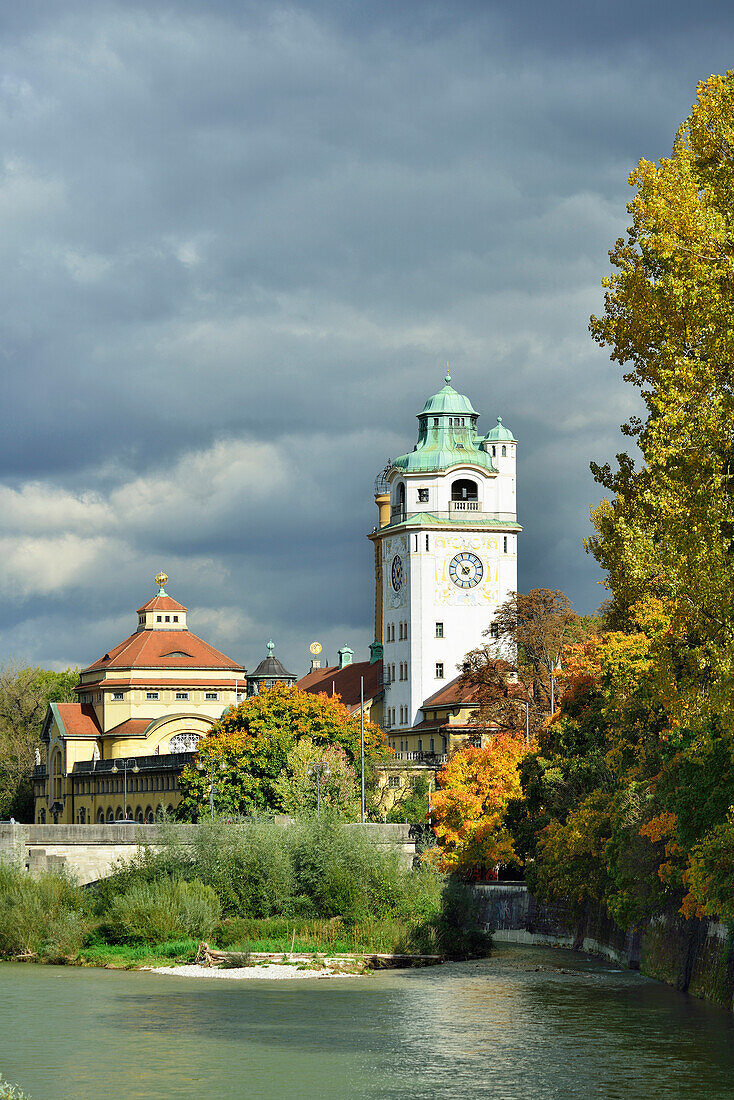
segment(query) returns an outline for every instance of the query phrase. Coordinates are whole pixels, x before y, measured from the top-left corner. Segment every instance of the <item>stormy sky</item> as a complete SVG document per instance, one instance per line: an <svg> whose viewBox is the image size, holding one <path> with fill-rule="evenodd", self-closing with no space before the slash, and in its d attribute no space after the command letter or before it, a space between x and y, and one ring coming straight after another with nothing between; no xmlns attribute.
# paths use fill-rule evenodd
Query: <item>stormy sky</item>
<svg viewBox="0 0 734 1100"><path fill-rule="evenodd" d="M271 635L285 664L301 675L314 638L332 661L342 643L363 654L372 636L372 548L364 537L375 522L372 481L387 460L413 447L419 408L440 385L449 359L455 386L470 396L486 432L499 412L519 439L520 587L561 586L584 613L604 599L599 572L582 548L590 507L601 495L587 467L625 447L618 426L636 407L634 394L587 333L588 315L599 310L608 249L627 224L628 174L639 158L665 155L695 96L696 82L734 62L734 9L727 3L652 5L449 0L273 3L214 0L148 4L27 0L4 7L0 19L0 656L55 667L88 663L136 628L135 609L152 594L157 570L170 573L169 592L190 607L190 628L253 668Z"/></svg>

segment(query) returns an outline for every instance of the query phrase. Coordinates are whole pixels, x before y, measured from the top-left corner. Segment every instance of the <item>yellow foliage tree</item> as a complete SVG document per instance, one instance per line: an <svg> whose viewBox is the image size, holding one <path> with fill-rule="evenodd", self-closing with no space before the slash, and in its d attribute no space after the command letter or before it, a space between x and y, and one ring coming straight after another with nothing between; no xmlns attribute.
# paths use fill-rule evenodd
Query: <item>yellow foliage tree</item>
<svg viewBox="0 0 734 1100"><path fill-rule="evenodd" d="M721 715L734 728L734 586L730 583L734 556L734 219L734 72L700 82L696 102L676 136L671 155L655 163L642 159L629 178L637 193L628 207L633 223L609 253L615 272L605 279L605 313L591 320L592 334L626 370L625 379L638 388L649 415L644 419L633 417L623 429L637 441L645 462L639 470L627 455L619 455L619 470L593 466L598 479L614 494L592 514L597 534L587 545L610 575L612 624L628 630L643 627L637 618L641 600L656 599L669 625L657 635L655 661L662 705L669 705L678 721L702 728L712 715Z"/></svg>
<svg viewBox="0 0 734 1100"><path fill-rule="evenodd" d="M505 820L508 801L522 797L518 766L526 750L524 737L511 732L499 732L484 748L468 747L453 754L437 777L439 787L431 804L434 829L440 846L436 854L442 870L466 873L474 871L489 871L497 865L506 865L518 861Z"/></svg>

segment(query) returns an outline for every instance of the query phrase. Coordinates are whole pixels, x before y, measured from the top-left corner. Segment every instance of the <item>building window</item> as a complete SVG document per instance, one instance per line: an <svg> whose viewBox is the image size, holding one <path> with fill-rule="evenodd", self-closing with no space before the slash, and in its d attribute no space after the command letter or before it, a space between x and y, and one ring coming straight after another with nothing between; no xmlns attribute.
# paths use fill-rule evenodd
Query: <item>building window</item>
<svg viewBox="0 0 734 1100"><path fill-rule="evenodd" d="M436 678L440 679L444 678L444 664L441 662L437 662L435 666L435 672Z"/></svg>
<svg viewBox="0 0 734 1100"><path fill-rule="evenodd" d="M175 695L176 700L189 700L189 693L182 691L180 692L176 692Z"/></svg>
<svg viewBox="0 0 734 1100"><path fill-rule="evenodd" d="M434 753L435 749L434 748L434 739L432 736L430 739L430 753Z"/></svg>
<svg viewBox="0 0 734 1100"><path fill-rule="evenodd" d="M436 417L433 420L433 426L437 428L438 426L439 428L439 419L440 418Z"/></svg>
<svg viewBox="0 0 734 1100"><path fill-rule="evenodd" d="M422 739L418 738L418 751L421 752L423 751L423 746Z"/></svg>
<svg viewBox="0 0 734 1100"><path fill-rule="evenodd" d="M430 535L426 534L425 539L425 548L427 552L429 549L429 536Z"/></svg>
<svg viewBox="0 0 734 1100"><path fill-rule="evenodd" d="M398 636L401 641L403 640L403 625L401 621L399 624L399 631Z"/></svg>
<svg viewBox="0 0 734 1100"><path fill-rule="evenodd" d="M155 691L146 692L146 700L154 701L159 699L159 692Z"/></svg>
<svg viewBox="0 0 734 1100"><path fill-rule="evenodd" d="M171 616L167 615L165 617L165 622L170 622L170 617Z"/></svg>
<svg viewBox="0 0 734 1100"><path fill-rule="evenodd" d="M508 537L504 535L503 542L503 552L506 553L508 552Z"/></svg>
<svg viewBox="0 0 734 1100"><path fill-rule="evenodd" d="M118 701L122 701L124 698L124 693L122 692L113 692L112 696L113 700Z"/></svg>
<svg viewBox="0 0 734 1100"><path fill-rule="evenodd" d="M478 501L478 487L476 483L468 479L459 479L451 484L451 499L453 502L462 501Z"/></svg>
<svg viewBox="0 0 734 1100"><path fill-rule="evenodd" d="M418 491L418 500L421 502L428 502L429 498L429 490L426 488L420 488Z"/></svg>
<svg viewBox="0 0 734 1100"><path fill-rule="evenodd" d="M219 697L218 692L205 692L205 699L208 701L216 701Z"/></svg>
<svg viewBox="0 0 734 1100"><path fill-rule="evenodd" d="M493 445L492 448L492 456L495 457L496 457L496 445Z"/></svg>
<svg viewBox="0 0 734 1100"><path fill-rule="evenodd" d="M180 620L179 619L178 615L174 615L173 618L173 622L177 622L176 623Z"/></svg>
<svg viewBox="0 0 734 1100"><path fill-rule="evenodd" d="M498 639L499 635L499 628L497 623L492 623L490 626L490 637L493 639Z"/></svg>
<svg viewBox="0 0 734 1100"><path fill-rule="evenodd" d="M394 776L388 776L388 786L391 788L396 788L400 787L400 777L396 775Z"/></svg>
<svg viewBox="0 0 734 1100"><path fill-rule="evenodd" d="M502 445L502 449L501 454L502 452L502 457L506 457L507 453L507 449L505 445Z"/></svg>
<svg viewBox="0 0 734 1100"><path fill-rule="evenodd" d="M436 622L435 627L435 637L440 639L444 637L444 626L443 622Z"/></svg>

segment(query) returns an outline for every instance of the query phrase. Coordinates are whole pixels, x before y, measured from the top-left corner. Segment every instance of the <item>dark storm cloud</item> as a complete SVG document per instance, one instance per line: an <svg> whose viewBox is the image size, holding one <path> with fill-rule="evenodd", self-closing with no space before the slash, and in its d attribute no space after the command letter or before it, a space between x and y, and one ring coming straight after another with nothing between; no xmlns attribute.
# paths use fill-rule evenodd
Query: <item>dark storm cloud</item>
<svg viewBox="0 0 734 1100"><path fill-rule="evenodd" d="M192 607L192 626L251 664L271 632L280 640L282 657L301 672L308 642L317 634L331 657L345 641L362 650L370 639L372 480L387 459L413 446L417 412L451 360L455 382L484 414L485 431L500 412L520 439L521 585L558 584L586 611L599 603L598 574L581 547L590 504L599 498L587 466L622 447L617 428L635 403L587 332L588 315L599 308L607 249L626 224L627 174L639 156L664 155L694 96L696 79L726 68L734 18L727 7L667 8L664 25L654 8L623 3L598 12L586 4L374 3L251 4L181 0L170 5L37 2L3 11L0 44L0 360L0 555L4 650L47 662L87 661L126 633L158 567L170 572L172 591Z"/></svg>

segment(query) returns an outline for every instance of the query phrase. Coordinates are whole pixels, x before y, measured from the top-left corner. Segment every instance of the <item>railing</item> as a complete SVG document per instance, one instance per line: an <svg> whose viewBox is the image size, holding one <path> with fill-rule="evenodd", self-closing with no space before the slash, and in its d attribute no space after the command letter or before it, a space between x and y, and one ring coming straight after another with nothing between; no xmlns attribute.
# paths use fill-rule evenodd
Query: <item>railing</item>
<svg viewBox="0 0 734 1100"><path fill-rule="evenodd" d="M409 751L407 752L395 752L391 758L391 761L435 764L441 764L446 762L448 758L448 753L439 753L424 751Z"/></svg>
<svg viewBox="0 0 734 1100"><path fill-rule="evenodd" d="M450 502L450 511L470 511L477 512L480 510L478 501L461 500L453 501Z"/></svg>

